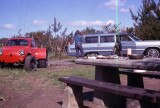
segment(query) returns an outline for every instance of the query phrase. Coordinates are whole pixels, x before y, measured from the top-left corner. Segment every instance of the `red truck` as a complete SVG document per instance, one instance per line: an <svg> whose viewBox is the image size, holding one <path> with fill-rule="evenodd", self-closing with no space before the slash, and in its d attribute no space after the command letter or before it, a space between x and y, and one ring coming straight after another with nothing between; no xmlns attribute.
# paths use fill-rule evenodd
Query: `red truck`
<svg viewBox="0 0 160 108"><path fill-rule="evenodd" d="M48 53L46 48L37 48L36 45L35 40L33 38L21 37L17 38L12 38L8 39L4 48L0 50L0 62L2 67L5 64L15 64L23 65L26 70L32 70L30 71L36 70L37 67L41 68L45 68L47 67L48 57Z"/></svg>

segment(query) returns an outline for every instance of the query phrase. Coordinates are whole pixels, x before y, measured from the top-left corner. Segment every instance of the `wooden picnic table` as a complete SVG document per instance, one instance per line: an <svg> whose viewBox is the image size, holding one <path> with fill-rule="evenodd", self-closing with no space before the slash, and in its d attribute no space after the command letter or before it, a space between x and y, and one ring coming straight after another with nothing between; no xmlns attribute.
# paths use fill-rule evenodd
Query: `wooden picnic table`
<svg viewBox="0 0 160 108"><path fill-rule="evenodd" d="M158 58L153 58L135 59L129 59L126 57L120 57L117 59L77 59L75 62L75 63L85 65L91 65L95 66L95 80L106 82L108 82L116 84L120 84L119 68L131 69L146 70L156 71L160 71L160 59ZM95 90L94 95L94 103L95 103L101 106L107 106L105 105L113 106L116 104L125 102L123 97L112 94L105 92ZM130 86L142 88L144 87L143 80L142 76L140 76L135 74L133 75L129 75L128 78L128 86Z"/></svg>

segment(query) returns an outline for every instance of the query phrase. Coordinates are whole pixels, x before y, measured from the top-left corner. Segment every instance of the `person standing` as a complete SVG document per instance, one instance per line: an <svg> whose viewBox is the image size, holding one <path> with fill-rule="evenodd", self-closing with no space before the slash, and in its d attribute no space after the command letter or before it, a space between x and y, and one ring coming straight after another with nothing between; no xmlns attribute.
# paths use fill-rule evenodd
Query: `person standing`
<svg viewBox="0 0 160 108"><path fill-rule="evenodd" d="M85 35L78 30L77 29L74 35L75 45L77 59L79 59L79 50L81 53L82 58L84 58L84 52L82 46L83 41L84 41L86 36L83 36Z"/></svg>
<svg viewBox="0 0 160 108"><path fill-rule="evenodd" d="M116 37L116 41L115 45L113 49L113 55L118 54L116 55L121 56L122 46L120 41L117 35Z"/></svg>

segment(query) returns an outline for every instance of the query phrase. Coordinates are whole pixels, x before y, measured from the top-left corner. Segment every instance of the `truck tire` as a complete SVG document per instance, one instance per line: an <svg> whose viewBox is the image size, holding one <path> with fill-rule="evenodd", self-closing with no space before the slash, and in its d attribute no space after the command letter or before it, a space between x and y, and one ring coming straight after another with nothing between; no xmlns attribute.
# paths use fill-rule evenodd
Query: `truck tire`
<svg viewBox="0 0 160 108"><path fill-rule="evenodd" d="M29 56L26 57L25 61L25 65L24 66L25 70L33 71L36 70L37 66L37 61L34 56L29 55Z"/></svg>
<svg viewBox="0 0 160 108"><path fill-rule="evenodd" d="M38 60L38 64L37 67L40 68L47 68L48 64L48 61L45 59L41 60Z"/></svg>

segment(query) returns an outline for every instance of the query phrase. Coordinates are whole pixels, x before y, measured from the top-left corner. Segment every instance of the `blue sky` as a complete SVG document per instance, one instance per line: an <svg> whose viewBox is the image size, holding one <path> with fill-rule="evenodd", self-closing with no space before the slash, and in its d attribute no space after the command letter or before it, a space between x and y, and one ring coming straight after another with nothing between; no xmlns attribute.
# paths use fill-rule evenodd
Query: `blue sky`
<svg viewBox="0 0 160 108"><path fill-rule="evenodd" d="M1 12L0 19L0 38L6 37L9 38L14 35L17 35L19 29L22 29L21 34L25 34L27 32L32 32L44 30L47 30L49 25L53 23L54 19L55 17L59 23L60 21L62 25L62 27L61 31L63 31L67 26L67 32L68 34L73 31L74 33L77 29L81 30L86 28L87 27L92 27L98 29L102 29L101 27L110 23L115 25L116 21L116 0L0 0L0 14ZM129 27L133 26L133 20L131 19L131 15L129 11L130 7L132 9L135 14L136 12L140 6L141 2L141 0L118 0L118 23L122 23L120 24L125 27Z"/></svg>

